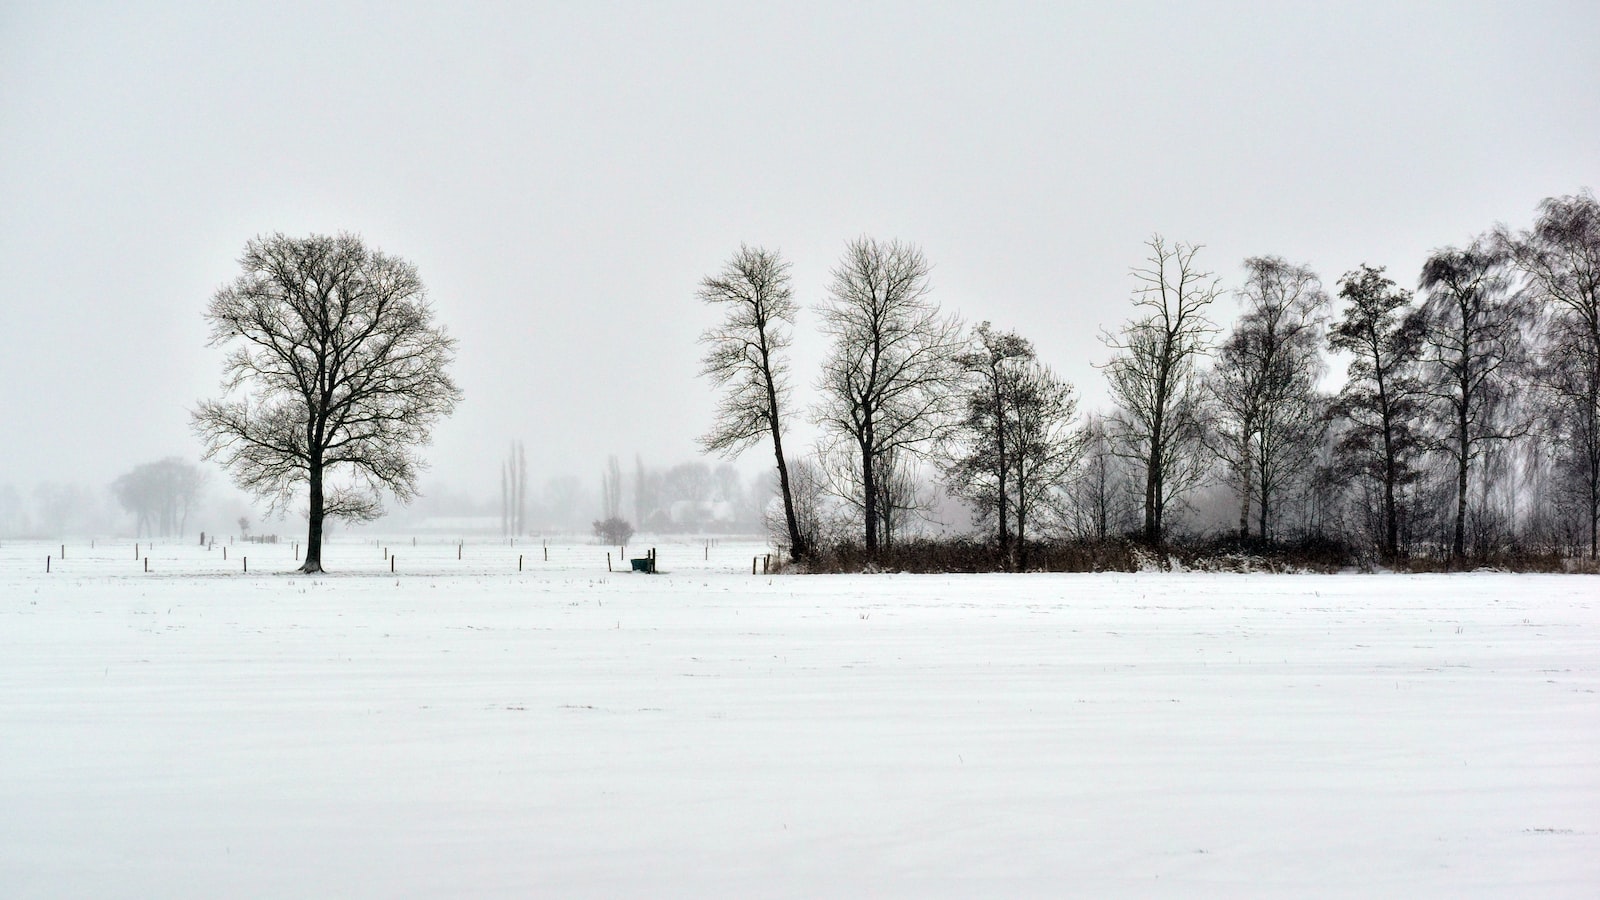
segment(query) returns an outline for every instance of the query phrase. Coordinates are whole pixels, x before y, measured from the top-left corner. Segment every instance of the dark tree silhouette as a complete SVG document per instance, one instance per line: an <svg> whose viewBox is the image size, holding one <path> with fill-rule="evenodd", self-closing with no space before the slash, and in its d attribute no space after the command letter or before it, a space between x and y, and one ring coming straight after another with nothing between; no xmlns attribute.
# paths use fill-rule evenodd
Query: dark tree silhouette
<svg viewBox="0 0 1600 900"><path fill-rule="evenodd" d="M884 242L864 237L851 242L830 280L828 302L821 308L822 330L833 342L818 385L823 397L816 411L816 421L853 450L860 483L856 499L863 514L865 548L869 554L878 551L882 492L878 480L898 470L950 425L954 397L952 388L959 374L953 358L963 348L958 319L943 314L929 296L929 266L919 248L896 241Z"/></svg>
<svg viewBox="0 0 1600 900"><path fill-rule="evenodd" d="M1600 205L1591 191L1544 200L1533 228L1515 238L1501 230L1502 243L1510 249L1517 267L1527 276L1533 295L1542 308L1544 325L1538 370L1539 382L1551 396L1552 415L1546 424L1553 444L1561 453L1560 466L1581 501L1590 559L1596 558L1600 525Z"/></svg>
<svg viewBox="0 0 1600 900"><path fill-rule="evenodd" d="M1428 294L1423 308L1429 320L1422 355L1435 432L1430 445L1449 459L1455 468L1455 508L1450 554L1458 560L1466 555L1466 528L1473 463L1493 444L1527 434L1527 424L1516 413L1518 380L1527 362L1524 329L1528 324L1527 309L1509 289L1506 277L1507 256L1503 249L1481 238L1462 250L1450 247L1435 251L1424 264L1419 286Z"/></svg>
<svg viewBox="0 0 1600 900"><path fill-rule="evenodd" d="M1240 293L1243 311L1222 348L1210 381L1215 408L1213 449L1234 474L1240 501L1239 536L1247 538L1252 498L1258 503L1258 535L1270 539L1274 501L1293 479L1308 474L1303 464L1316 431L1313 410L1316 380L1321 373L1320 332L1329 300L1316 275L1306 266L1289 264L1279 257L1256 257L1245 260L1246 282Z"/></svg>
<svg viewBox="0 0 1600 900"><path fill-rule="evenodd" d="M193 424L204 444L206 458L220 460L240 487L283 508L302 484L308 492L308 534L303 572L320 572L325 517L370 520L381 514L380 491L388 491L403 503L413 498L421 461L413 449L429 440L432 424L452 411L461 394L447 373L455 343L434 320L421 280L412 264L368 247L355 235L292 237L276 234L249 241L241 258L242 275L213 295L206 313L212 346L226 347L224 398L202 402L193 414Z"/></svg>
<svg viewBox="0 0 1600 900"><path fill-rule="evenodd" d="M1027 524L1065 482L1083 441L1069 426L1077 406L1073 389L1039 363L1030 343L1013 332L997 332L985 321L974 332L973 349L956 357L967 375L962 416L954 433L954 451L945 468L951 491L971 503L979 522L995 522L1000 552L1009 567L1013 561L1010 524L1015 523L1018 550L1016 565L1027 568Z"/></svg>
<svg viewBox="0 0 1600 900"><path fill-rule="evenodd" d="M1009 444L1016 390L1022 367L1037 358L1030 342L1013 332L995 331L987 320L977 326L972 337L973 348L955 358L965 376L962 415L956 430L957 450L946 469L951 490L971 503L980 521L995 522L999 551L1008 564L1012 557L1011 520L1015 508L1011 480L1015 448Z"/></svg>
<svg viewBox="0 0 1600 900"><path fill-rule="evenodd" d="M1105 367L1116 410L1112 421L1120 452L1133 462L1143 480L1143 538L1155 544L1164 537L1168 504L1195 486L1205 476L1202 454L1201 389L1196 365L1208 349L1216 327L1205 315L1219 291L1214 277L1196 266L1198 246L1179 243L1169 246L1158 234L1147 243L1151 250L1147 265L1132 270L1138 284L1132 302L1143 315L1126 325L1117 335L1105 334L1102 339L1115 353Z"/></svg>
<svg viewBox="0 0 1600 900"><path fill-rule="evenodd" d="M1417 367L1426 325L1421 312L1411 306L1412 296L1384 275L1383 269L1364 265L1340 278L1340 296L1349 304L1328 335L1331 348L1351 354L1347 380L1334 401L1331 414L1346 423L1335 448L1345 470L1370 478L1381 486L1382 500L1380 547L1385 558L1393 561L1400 552L1400 522L1399 493L1420 478L1419 455L1422 443L1418 428L1424 415L1422 388Z"/></svg>

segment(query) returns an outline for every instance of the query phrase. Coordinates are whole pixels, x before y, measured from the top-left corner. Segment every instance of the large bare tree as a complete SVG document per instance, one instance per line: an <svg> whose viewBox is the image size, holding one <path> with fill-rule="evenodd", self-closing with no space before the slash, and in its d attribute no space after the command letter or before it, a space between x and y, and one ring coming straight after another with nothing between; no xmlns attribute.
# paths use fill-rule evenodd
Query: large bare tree
<svg viewBox="0 0 1600 900"><path fill-rule="evenodd" d="M734 457L761 440L770 439L775 459L790 555L799 561L809 554L808 536L797 517L794 493L783 445L784 421L782 417L790 396L786 352L791 342L791 331L797 311L790 284L789 265L777 251L742 246L720 273L703 279L698 294L702 301L725 309L725 321L702 334L701 341L707 348L701 372L724 390L714 426L699 441L706 450Z"/></svg>
<svg viewBox="0 0 1600 900"><path fill-rule="evenodd" d="M818 384L822 398L815 412L818 423L853 449L861 475L859 498L864 520L864 544L869 554L879 550L880 488L877 480L888 472L887 462L916 456L951 423L955 397L952 388L960 374L953 358L963 349L961 326L955 316L944 314L930 297L929 266L920 249L910 244L863 237L850 242L829 283L827 302L819 309L823 330L833 341Z"/></svg>
<svg viewBox="0 0 1600 900"><path fill-rule="evenodd" d="M1455 469L1455 503L1450 555L1458 559L1466 556L1466 530L1473 465L1493 444L1525 435L1528 423L1518 415L1518 382L1528 362L1524 331L1529 324L1526 307L1510 289L1507 277L1508 254L1497 243L1481 238L1464 248L1447 247L1436 251L1425 261L1419 285L1427 296L1423 307L1429 319L1423 351L1426 390L1431 400L1434 433L1430 446L1446 456Z"/></svg>
<svg viewBox="0 0 1600 900"><path fill-rule="evenodd" d="M1215 277L1195 263L1199 246L1181 243L1169 244L1158 234L1147 243L1151 252L1146 265L1131 270L1139 284L1132 299L1139 316L1116 334L1103 334L1102 339L1115 353L1105 367L1116 410L1111 421L1121 452L1132 461L1143 481L1143 538L1153 544L1164 538L1168 504L1198 484L1205 472L1202 457L1202 390L1197 366L1208 350L1216 328L1205 313L1220 291Z"/></svg>
<svg viewBox="0 0 1600 900"><path fill-rule="evenodd" d="M404 503L413 498L421 460L413 448L428 443L433 423L451 412L461 395L448 373L455 344L435 319L414 265L369 247L356 235L290 237L280 233L248 241L240 261L243 273L213 295L206 312L212 346L226 348L222 399L203 401L193 413L193 424L204 444L206 456L230 468L235 484L283 509L303 484L308 494L308 534L303 572L320 572L325 517L370 520L380 515L382 490Z"/></svg>
<svg viewBox="0 0 1600 900"><path fill-rule="evenodd" d="M1553 414L1546 425L1561 456L1558 466L1580 499L1590 558L1597 558L1600 524L1600 202L1587 190L1575 195L1545 199L1532 229L1515 237L1501 231L1502 243L1510 249L1517 266L1527 277L1533 294L1542 308L1545 334L1540 351L1539 380L1551 397Z"/></svg>
<svg viewBox="0 0 1600 900"><path fill-rule="evenodd" d="M1243 310L1228 338L1223 343L1210 380L1216 412L1212 433L1220 438L1212 446L1233 472L1240 501L1239 536L1248 537L1252 498L1258 503L1258 536L1270 539L1274 501L1293 478L1307 474L1303 465L1315 427L1313 405L1316 380L1321 373L1321 329L1329 301L1316 275L1307 266L1290 264L1278 257L1255 257L1245 260L1246 280L1239 292Z"/></svg>
<svg viewBox="0 0 1600 900"><path fill-rule="evenodd" d="M1412 293L1400 288L1378 268L1364 265L1340 278L1340 295L1347 303L1342 316L1328 334L1330 347L1351 354L1346 381L1333 403L1332 414L1345 424L1335 448L1345 471L1366 477L1381 488L1381 533L1379 544L1385 559L1394 560L1400 553L1400 493L1419 478L1423 395L1417 368L1426 324L1421 312L1411 305Z"/></svg>

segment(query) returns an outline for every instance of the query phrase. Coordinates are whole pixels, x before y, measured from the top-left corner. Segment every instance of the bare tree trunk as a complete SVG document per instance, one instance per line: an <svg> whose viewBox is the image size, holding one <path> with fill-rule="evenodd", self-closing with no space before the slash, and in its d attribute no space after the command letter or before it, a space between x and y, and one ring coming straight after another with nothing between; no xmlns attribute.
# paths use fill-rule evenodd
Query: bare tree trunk
<svg viewBox="0 0 1600 900"><path fill-rule="evenodd" d="M1159 423L1153 431L1150 456L1146 470L1144 527L1145 543L1154 544L1158 542L1160 535L1160 512L1159 508L1160 480L1160 462L1158 446L1161 439Z"/></svg>
<svg viewBox="0 0 1600 900"><path fill-rule="evenodd" d="M1464 406L1458 424L1458 449L1460 453L1457 462L1457 499L1452 546L1452 556L1458 560L1465 557L1465 524L1467 505L1469 466L1469 458L1467 450L1467 424Z"/></svg>
<svg viewBox="0 0 1600 900"><path fill-rule="evenodd" d="M322 572L321 558L324 512L324 502L323 465L319 455L313 455L309 468L309 503L308 532L305 561L298 571L309 574Z"/></svg>
<svg viewBox="0 0 1600 900"><path fill-rule="evenodd" d="M1017 521L1017 543L1018 561L1017 570L1026 572L1029 564L1027 539L1026 532L1025 515L1019 506Z"/></svg>
<svg viewBox="0 0 1600 900"><path fill-rule="evenodd" d="M1007 510L1008 502L1007 487L1008 461L1006 457L1005 436L1005 406L998 379L996 379L994 392L995 414L995 427L997 443L997 503L1000 553L1006 567L1011 568L1011 552Z"/></svg>
<svg viewBox="0 0 1600 900"><path fill-rule="evenodd" d="M1240 490L1241 498L1239 516L1239 537L1244 540L1249 538L1249 515L1251 508L1251 494L1250 461L1246 458L1244 473L1241 479Z"/></svg>
<svg viewBox="0 0 1600 900"><path fill-rule="evenodd" d="M1398 556L1398 528L1397 503L1395 494L1396 468L1392 451L1389 444L1388 429L1385 429L1386 459L1384 511L1385 519L1385 541L1384 548L1387 559L1392 560Z"/></svg>
<svg viewBox="0 0 1600 900"><path fill-rule="evenodd" d="M1270 540L1270 535L1268 527L1269 521L1269 496L1266 487L1266 479L1262 478L1262 496L1259 503L1258 536L1262 541Z"/></svg>
<svg viewBox="0 0 1600 900"><path fill-rule="evenodd" d="M864 510L865 520L865 546L869 556L877 552L879 545L878 521L879 515L879 502L876 473L872 451L873 441L872 428L870 422L864 431L861 444Z"/></svg>
<svg viewBox="0 0 1600 900"><path fill-rule="evenodd" d="M809 556L811 549L807 544L798 523L788 467L783 451L780 430L773 428L773 444L787 529L790 537L790 554L793 559L800 560Z"/></svg>
<svg viewBox="0 0 1600 900"><path fill-rule="evenodd" d="M772 414L770 425L786 524L790 540L790 556L796 560L807 558L811 550L800 530L786 461L782 445L782 434L777 383L774 377L773 363L763 329L761 350L762 358L761 373L766 387L768 406Z"/></svg>

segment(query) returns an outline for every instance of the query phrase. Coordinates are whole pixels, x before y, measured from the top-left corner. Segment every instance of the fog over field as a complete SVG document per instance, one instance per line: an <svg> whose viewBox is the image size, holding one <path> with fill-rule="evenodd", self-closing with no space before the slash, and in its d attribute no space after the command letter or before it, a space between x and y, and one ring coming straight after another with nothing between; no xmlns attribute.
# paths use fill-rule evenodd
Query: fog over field
<svg viewBox="0 0 1600 900"><path fill-rule="evenodd" d="M0 362L0 482L30 504L41 484L103 487L139 463L200 453L188 412L217 389L221 354L206 348L202 310L254 235L352 232L416 264L443 325L458 339L462 405L436 428L423 492L493 506L503 448L520 438L537 479L573 474L592 492L608 454L664 467L694 459L715 402L699 371L698 334L717 320L694 291L743 241L781 249L792 264L799 316L793 357L798 406L809 405L824 346L813 309L848 240L864 235L917 242L931 261L933 296L948 310L1024 332L1093 410L1106 406L1099 333L1127 319L1131 268L1152 232L1205 246L1205 263L1234 289L1245 257L1269 253L1312 265L1326 282L1367 261L1411 286L1426 253L1502 222L1525 227L1540 199L1594 185L1600 149L1600 15L1592 3L1356 3L1324 8L1252 4L809 4L754 9L734 4L529 4L436 8L374 4L89 5L11 2L0 6Z"/></svg>

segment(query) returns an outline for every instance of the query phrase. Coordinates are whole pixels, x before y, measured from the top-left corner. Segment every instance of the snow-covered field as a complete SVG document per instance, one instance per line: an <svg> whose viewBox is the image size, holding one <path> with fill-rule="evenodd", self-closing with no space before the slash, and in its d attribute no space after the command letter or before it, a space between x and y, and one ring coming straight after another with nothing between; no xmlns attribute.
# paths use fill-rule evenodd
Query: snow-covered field
<svg viewBox="0 0 1600 900"><path fill-rule="evenodd" d="M750 576L756 545L659 544L661 575L606 574L603 547L488 544L412 545L394 540L396 575L371 541L332 544L327 577L292 576L291 545L215 548L158 544L145 574L130 542L67 545L64 561L58 545L9 542L0 547L0 894L6 897L787 896L1102 896L1600 897L1600 581L1588 577L1156 575L1036 576Z"/></svg>

